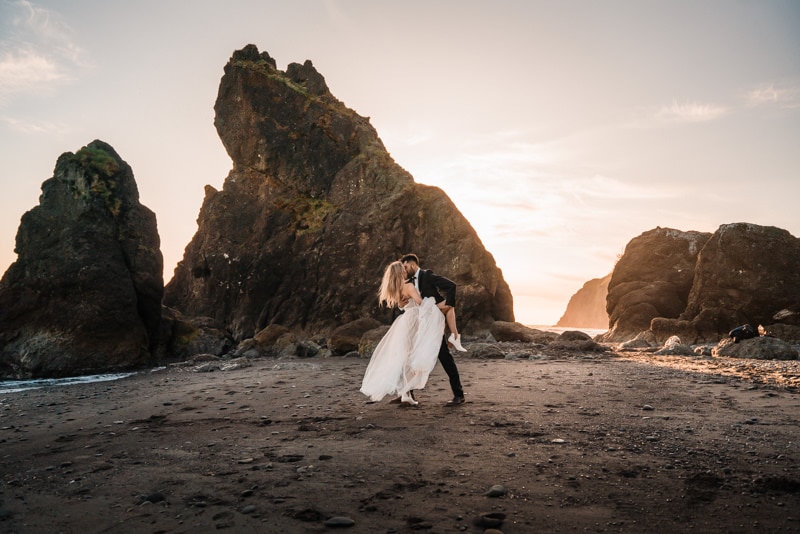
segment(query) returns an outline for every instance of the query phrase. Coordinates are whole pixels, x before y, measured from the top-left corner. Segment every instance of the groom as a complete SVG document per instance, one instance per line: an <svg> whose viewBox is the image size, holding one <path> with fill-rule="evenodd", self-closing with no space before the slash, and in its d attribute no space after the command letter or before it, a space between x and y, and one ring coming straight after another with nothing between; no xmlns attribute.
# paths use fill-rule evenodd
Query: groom
<svg viewBox="0 0 800 534"><path fill-rule="evenodd" d="M447 278L438 275L429 270L420 270L418 257L414 254L406 254L400 260L404 267L409 280L413 281L422 298L433 297L444 314L451 308L455 306L456 284ZM447 406L456 406L465 403L464 395L457 366L448 348L446 338L443 331L442 341L439 352L438 358L449 378L451 388L454 395L453 399L447 402ZM442 297L440 291L444 292L446 296Z"/></svg>

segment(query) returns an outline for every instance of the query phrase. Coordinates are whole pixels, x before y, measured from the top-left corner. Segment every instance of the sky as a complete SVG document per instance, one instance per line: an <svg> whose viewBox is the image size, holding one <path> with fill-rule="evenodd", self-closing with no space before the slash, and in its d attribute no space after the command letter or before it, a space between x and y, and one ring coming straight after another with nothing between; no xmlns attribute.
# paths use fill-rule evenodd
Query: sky
<svg viewBox="0 0 800 534"><path fill-rule="evenodd" d="M42 182L51 177L59 154L76 151L97 138L109 143L133 169L142 203L157 214L167 282L194 233L206 183L220 189L232 166L213 125L213 108L223 68L233 51L251 43L275 58L279 69L310 59L336 97L372 123L394 160L422 183L441 187L473 226L487 250L492 253L513 293L516 321L531 325L555 325L570 298L588 280L610 273L629 240L657 226L711 232L724 223L743 222L781 227L800 237L800 2L792 0L604 0L491 0L285 0L138 0L134 2L0 0L0 273L15 261L14 242L21 215L37 205Z"/></svg>

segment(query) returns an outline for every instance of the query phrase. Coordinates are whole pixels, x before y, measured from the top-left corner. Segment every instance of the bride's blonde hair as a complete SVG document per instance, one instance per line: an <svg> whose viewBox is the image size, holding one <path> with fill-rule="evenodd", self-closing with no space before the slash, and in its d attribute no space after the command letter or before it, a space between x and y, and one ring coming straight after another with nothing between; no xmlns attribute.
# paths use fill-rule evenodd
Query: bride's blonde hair
<svg viewBox="0 0 800 534"><path fill-rule="evenodd" d="M401 261L394 261L387 266L384 273L380 289L378 293L379 301L381 306L385 305L390 308L400 304L402 297L402 288L406 278L406 273Z"/></svg>

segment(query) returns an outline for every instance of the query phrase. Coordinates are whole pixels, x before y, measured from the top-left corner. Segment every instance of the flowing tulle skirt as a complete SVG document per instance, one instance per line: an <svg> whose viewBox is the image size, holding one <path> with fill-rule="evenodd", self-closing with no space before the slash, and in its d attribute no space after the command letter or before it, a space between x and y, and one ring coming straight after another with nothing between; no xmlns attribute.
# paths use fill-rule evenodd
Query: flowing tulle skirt
<svg viewBox="0 0 800 534"><path fill-rule="evenodd" d="M362 383L361 392L374 401L378 401L387 395L399 396L410 390L422 389L426 385L429 375L436 363L444 332L445 318L432 297L427 297L418 305L412 301L404 307L404 313L398 317L376 347L366 370Z"/></svg>

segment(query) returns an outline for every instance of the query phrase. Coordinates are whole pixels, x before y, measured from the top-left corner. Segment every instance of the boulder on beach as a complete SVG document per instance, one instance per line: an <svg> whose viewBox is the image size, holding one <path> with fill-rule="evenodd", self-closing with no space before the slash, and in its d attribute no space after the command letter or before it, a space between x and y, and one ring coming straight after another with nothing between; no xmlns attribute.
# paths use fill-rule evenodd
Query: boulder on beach
<svg viewBox="0 0 800 534"><path fill-rule="evenodd" d="M762 359L769 360L798 360L798 350L788 343L779 339L765 336L748 339L735 343L730 339L724 339L712 351L713 356L737 358Z"/></svg>

